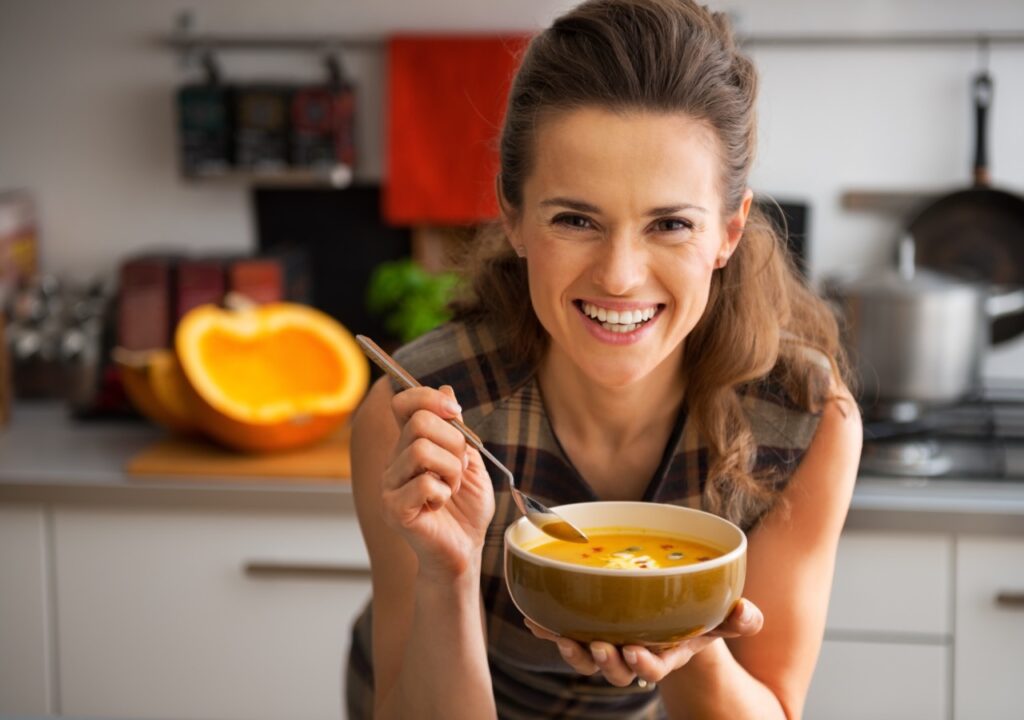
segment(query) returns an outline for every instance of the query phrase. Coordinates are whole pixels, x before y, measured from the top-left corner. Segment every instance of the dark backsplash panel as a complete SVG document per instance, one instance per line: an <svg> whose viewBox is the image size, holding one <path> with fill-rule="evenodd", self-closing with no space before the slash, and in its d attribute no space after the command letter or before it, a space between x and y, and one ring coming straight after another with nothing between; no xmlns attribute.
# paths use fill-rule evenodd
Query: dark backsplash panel
<svg viewBox="0 0 1024 720"><path fill-rule="evenodd" d="M776 203L763 196L755 196L755 202L775 226L784 240L797 268L803 276L807 278L808 247L809 208L806 203L796 201L780 200Z"/></svg>
<svg viewBox="0 0 1024 720"><path fill-rule="evenodd" d="M369 278L375 267L382 262L408 257L411 251L411 236L408 228L396 228L385 225L380 218L380 187L371 185L362 185L341 189L287 188L257 188L251 193L259 250L263 252L299 251L305 254L310 276L312 305L335 317L351 331L385 341L389 338L381 320L367 312L365 300Z"/></svg>

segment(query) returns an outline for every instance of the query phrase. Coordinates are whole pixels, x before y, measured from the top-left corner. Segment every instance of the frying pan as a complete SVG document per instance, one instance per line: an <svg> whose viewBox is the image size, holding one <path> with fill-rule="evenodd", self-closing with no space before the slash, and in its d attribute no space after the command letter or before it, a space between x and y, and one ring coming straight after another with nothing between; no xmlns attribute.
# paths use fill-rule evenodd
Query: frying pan
<svg viewBox="0 0 1024 720"><path fill-rule="evenodd" d="M1005 286L1024 286L1024 199L1012 193L990 187L987 148L987 116L993 93L993 83L988 73L983 71L973 79L972 90L975 113L974 185L946 195L924 207L910 223L909 230L916 243L918 265L965 279ZM994 319L992 326L992 343L1002 343L1024 332L1024 311Z"/></svg>

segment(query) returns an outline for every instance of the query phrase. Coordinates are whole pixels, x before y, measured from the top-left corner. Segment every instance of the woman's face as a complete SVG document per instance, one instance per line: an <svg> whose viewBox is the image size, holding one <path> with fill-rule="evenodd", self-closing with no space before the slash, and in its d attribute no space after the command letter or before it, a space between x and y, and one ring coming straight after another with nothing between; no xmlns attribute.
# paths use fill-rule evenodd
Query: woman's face
<svg viewBox="0 0 1024 720"><path fill-rule="evenodd" d="M711 127L680 113L615 113L598 109L580 109L558 114L542 122L536 137L533 171L524 184L522 212L504 219L512 245L525 250L531 298L537 317L553 339L552 352L562 353L591 380L608 387L622 387L644 377L667 361L679 363L683 341L705 311L713 271L736 248L749 207L750 192L739 210L724 219L718 183L720 168L717 137Z"/></svg>

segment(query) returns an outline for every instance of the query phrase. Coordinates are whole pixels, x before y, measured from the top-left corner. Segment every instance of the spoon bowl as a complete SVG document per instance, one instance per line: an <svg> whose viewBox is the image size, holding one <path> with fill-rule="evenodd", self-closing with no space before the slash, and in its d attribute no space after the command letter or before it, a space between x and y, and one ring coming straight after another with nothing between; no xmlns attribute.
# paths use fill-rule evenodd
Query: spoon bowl
<svg viewBox="0 0 1024 720"><path fill-rule="evenodd" d="M557 539L582 543L588 542L588 538L579 528L538 501L522 492L516 487L514 476L484 445L481 439L459 419L446 420L462 433L470 444L497 468L506 478L513 500L520 511L533 525L546 534ZM389 355L368 337L356 334L356 340L368 358L407 390L422 385Z"/></svg>

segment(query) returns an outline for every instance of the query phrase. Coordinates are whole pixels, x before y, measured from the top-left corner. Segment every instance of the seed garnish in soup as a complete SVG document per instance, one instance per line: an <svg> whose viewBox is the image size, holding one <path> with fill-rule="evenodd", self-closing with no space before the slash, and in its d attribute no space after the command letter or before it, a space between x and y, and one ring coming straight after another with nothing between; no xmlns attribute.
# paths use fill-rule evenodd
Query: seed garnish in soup
<svg viewBox="0 0 1024 720"><path fill-rule="evenodd" d="M581 544L558 540L544 541L528 549L532 553L555 560L591 567L628 570L669 568L688 565L722 556L721 551L709 545L679 536L626 529L609 528L598 530L586 530L589 543Z"/></svg>

